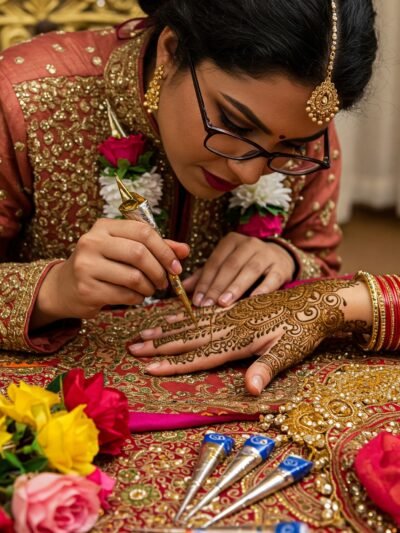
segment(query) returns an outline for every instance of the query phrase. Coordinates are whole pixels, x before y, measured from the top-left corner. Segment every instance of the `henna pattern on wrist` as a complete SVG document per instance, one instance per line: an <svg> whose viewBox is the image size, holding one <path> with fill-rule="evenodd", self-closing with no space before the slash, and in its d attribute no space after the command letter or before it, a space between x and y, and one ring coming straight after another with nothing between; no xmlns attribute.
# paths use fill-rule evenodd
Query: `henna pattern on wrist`
<svg viewBox="0 0 400 533"><path fill-rule="evenodd" d="M173 325L173 330L182 330L154 341L154 346L159 347L173 341L180 340L184 343L195 340L210 338L212 333L212 340L200 348L181 355L168 356L167 360L172 364L193 362L197 357L217 355L233 351L244 351L244 356L251 355L251 349L256 340L275 333L279 338L268 352L259 357L258 362L267 366L272 377L284 369L299 362L313 351L323 339L339 331L369 331L364 321L346 321L343 310L347 303L339 291L354 286L355 282L351 280L325 280L298 286L294 289L279 291L265 295L261 295L240 301L230 309L218 312L209 308L198 313L199 327L194 329L187 318ZM263 352L269 343L274 340L274 335L265 339L264 350L258 347L257 352Z"/></svg>

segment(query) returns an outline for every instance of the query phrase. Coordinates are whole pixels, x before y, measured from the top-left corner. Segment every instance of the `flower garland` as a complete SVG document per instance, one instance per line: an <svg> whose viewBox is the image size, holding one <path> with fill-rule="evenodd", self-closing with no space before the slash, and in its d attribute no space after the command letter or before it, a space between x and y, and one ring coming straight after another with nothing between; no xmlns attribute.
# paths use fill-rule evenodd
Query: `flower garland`
<svg viewBox="0 0 400 533"><path fill-rule="evenodd" d="M289 208L291 200L291 189L284 186L285 175L278 173L263 175L254 185L241 185L231 193L231 197L229 201L229 207L234 216L238 217L240 222L239 228L241 232L247 235L262 238L267 238L273 236L279 236L283 230L282 222L285 215Z"/></svg>
<svg viewBox="0 0 400 533"><path fill-rule="evenodd" d="M164 221L165 213L158 207L161 199L163 182L160 174L156 172L156 166L152 165L153 152L145 150L146 141L142 134L138 134L120 138L110 137L100 144L98 149L100 154L101 175L99 181L101 186L100 193L105 202L103 213L106 218L122 218L119 209L121 198L115 178L116 174L128 189L137 193L146 198L158 223Z"/></svg>
<svg viewBox="0 0 400 533"><path fill-rule="evenodd" d="M105 386L102 373L86 379L82 369L74 369L56 378L46 389L23 382L10 384L7 390L8 398L0 394L0 530L19 533L49 531L53 533L89 531L97 521L100 511L108 508L107 498L114 488L115 481L94 465L93 461L99 453L117 455L129 433L128 422L128 400L122 392Z"/></svg>

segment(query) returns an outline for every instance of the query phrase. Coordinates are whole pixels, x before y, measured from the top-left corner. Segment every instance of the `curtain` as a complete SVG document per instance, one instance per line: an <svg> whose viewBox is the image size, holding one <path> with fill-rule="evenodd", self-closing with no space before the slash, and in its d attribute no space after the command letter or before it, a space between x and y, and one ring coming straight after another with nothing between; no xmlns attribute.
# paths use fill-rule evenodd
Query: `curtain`
<svg viewBox="0 0 400 533"><path fill-rule="evenodd" d="M341 198L339 204L339 218L343 223L350 218L353 204L357 203L380 209L394 207L400 217L400 0L376 0L375 4L378 16L379 51L373 79L363 102L353 111L338 116L337 123L342 146L343 165Z"/></svg>

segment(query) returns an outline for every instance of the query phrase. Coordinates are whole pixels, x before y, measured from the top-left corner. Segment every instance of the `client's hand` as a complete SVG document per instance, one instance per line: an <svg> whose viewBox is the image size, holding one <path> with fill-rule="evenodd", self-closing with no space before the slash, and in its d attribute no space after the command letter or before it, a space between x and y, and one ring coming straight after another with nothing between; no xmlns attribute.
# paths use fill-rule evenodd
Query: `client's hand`
<svg viewBox="0 0 400 533"><path fill-rule="evenodd" d="M158 355L167 357L148 366L147 371L154 375L161 376L184 373L212 368L228 362L256 355L258 359L248 369L245 377L246 387L251 394L258 395L277 373L299 362L313 351L323 339L338 331L359 329L365 330L370 314L368 293L363 284L341 280L326 280L302 285L292 289L245 299L228 309L201 308L196 311L200 326L196 329L183 314L171 322L162 332L160 328L141 332L143 342L132 345L129 350L138 357ZM348 305L347 298L361 302L361 308L366 308L365 316L358 316L358 306L354 312L354 305Z"/></svg>

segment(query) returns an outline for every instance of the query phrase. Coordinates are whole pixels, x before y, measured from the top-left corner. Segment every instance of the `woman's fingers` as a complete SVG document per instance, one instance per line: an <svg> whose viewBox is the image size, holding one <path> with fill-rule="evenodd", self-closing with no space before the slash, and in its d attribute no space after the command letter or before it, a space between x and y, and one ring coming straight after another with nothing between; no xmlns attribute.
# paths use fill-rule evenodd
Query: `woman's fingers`
<svg viewBox="0 0 400 533"><path fill-rule="evenodd" d="M282 277L282 273L277 269L275 265L272 266L266 275L258 286L252 291L251 296L253 296L270 293L280 288L284 282Z"/></svg>
<svg viewBox="0 0 400 533"><path fill-rule="evenodd" d="M190 276L183 281L183 285L185 289L188 293L193 293L202 273L202 269L198 269ZM200 295L193 299L193 303L194 305L198 305L197 301L201 301L203 295Z"/></svg>
<svg viewBox="0 0 400 533"><path fill-rule="evenodd" d="M102 220L97 222L93 228L100 225L100 230L95 232L91 230L86 236L92 235L96 232L96 237L92 237L98 240L104 238L104 233L116 238L121 238L125 240L125 246L128 246L130 240L134 246L129 250L135 255L135 258L140 256L144 248L148 250L156 259L164 269L173 274L180 274L182 271L182 267L174 252L161 236L149 224L128 220ZM112 239L107 239L107 246ZM133 251L136 246L139 252Z"/></svg>
<svg viewBox="0 0 400 533"><path fill-rule="evenodd" d="M217 299L215 295L218 295L225 289L226 285L224 282L223 287L217 287L215 293L209 293L210 288L221 267L229 256L230 256L236 247L234 240L227 237L221 240L211 255L202 269L201 274L196 285L193 299L193 303L198 306L210 306L215 305Z"/></svg>
<svg viewBox="0 0 400 533"><path fill-rule="evenodd" d="M179 259L182 260L186 258L189 254L190 252L190 248L188 244L168 239L164 239L164 242L167 243Z"/></svg>
<svg viewBox="0 0 400 533"><path fill-rule="evenodd" d="M131 267L125 264L101 258L96 264L93 273L93 277L99 281L130 289L143 296L150 296L155 293L156 288L153 284L144 274L140 269Z"/></svg>

